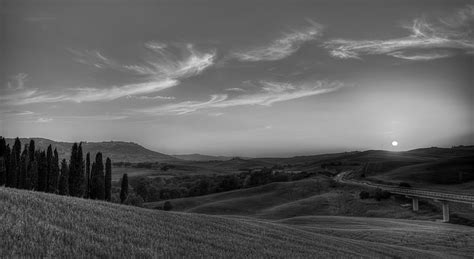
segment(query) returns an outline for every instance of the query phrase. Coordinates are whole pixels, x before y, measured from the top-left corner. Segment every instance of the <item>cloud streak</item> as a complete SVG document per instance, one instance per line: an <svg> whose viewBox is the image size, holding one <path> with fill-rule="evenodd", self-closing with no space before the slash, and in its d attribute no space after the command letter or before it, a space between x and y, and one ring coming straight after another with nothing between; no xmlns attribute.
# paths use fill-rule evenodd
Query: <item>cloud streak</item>
<svg viewBox="0 0 474 259"><path fill-rule="evenodd" d="M149 115L154 115L175 114L180 115L194 112L205 109L227 108L228 107L261 105L259 106L270 106L275 103L332 92L337 90L344 86L341 82L336 82L318 81L311 83L307 83L300 85L295 85L287 83L265 81L261 81L261 91L251 94L246 94L231 98L226 94L220 94L212 95L208 101L201 102L199 101L189 101L136 110L136 112Z"/></svg>
<svg viewBox="0 0 474 259"><path fill-rule="evenodd" d="M0 100L5 100L11 105L20 105L38 103L73 102L79 103L84 102L112 101L123 97L136 96L153 93L178 85L182 79L197 75L201 73L206 69L214 64L215 52L204 53L197 51L190 43L180 50L183 54L179 55L175 55L170 51L166 50L166 44L160 48L150 43L146 45L152 54L146 57L147 60L141 64L129 65L123 65L116 61L105 56L97 51L92 51L80 52L73 50L70 51L76 55L76 61L87 64L99 69L110 69L123 72L132 73L140 76L142 82L104 88L83 87L71 88L64 90L60 93L47 92L34 89L27 89L20 91L16 91L23 88L23 83L18 85L17 90L6 93L0 97ZM166 99L157 97L143 97L143 99Z"/></svg>
<svg viewBox="0 0 474 259"><path fill-rule="evenodd" d="M305 28L286 33L281 37L271 42L270 44L233 52L231 56L240 61L252 62L263 61L273 61L285 58L296 52L301 46L303 44L308 41L314 40L322 35L323 26L320 25L310 20L311 25Z"/></svg>
<svg viewBox="0 0 474 259"><path fill-rule="evenodd" d="M411 33L409 36L400 38L384 40L352 40L338 39L327 41L323 45L329 52L332 57L343 59L360 59L364 55L386 55L402 59L415 60L429 60L450 57L460 53L472 54L474 50L474 37L471 30L465 28L472 28L474 19L474 6L469 6L454 15L444 19L440 19L437 23L430 23L423 19L415 19L411 26L407 27Z"/></svg>

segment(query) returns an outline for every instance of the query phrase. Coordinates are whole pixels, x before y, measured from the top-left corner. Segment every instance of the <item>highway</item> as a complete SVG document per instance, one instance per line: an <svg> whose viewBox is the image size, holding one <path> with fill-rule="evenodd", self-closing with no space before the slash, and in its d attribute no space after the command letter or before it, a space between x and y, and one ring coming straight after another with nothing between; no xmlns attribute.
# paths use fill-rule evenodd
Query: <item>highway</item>
<svg viewBox="0 0 474 259"><path fill-rule="evenodd" d="M367 187L378 188L385 190L393 194L398 194L413 197L425 198L442 201L446 201L460 203L465 203L470 204L474 206L474 195L457 194L433 190L426 190L415 188L402 187L378 184L368 181L364 181L352 179L348 179L347 175L350 175L351 171L345 171L347 172L342 172L335 176L334 178L337 182L354 185Z"/></svg>

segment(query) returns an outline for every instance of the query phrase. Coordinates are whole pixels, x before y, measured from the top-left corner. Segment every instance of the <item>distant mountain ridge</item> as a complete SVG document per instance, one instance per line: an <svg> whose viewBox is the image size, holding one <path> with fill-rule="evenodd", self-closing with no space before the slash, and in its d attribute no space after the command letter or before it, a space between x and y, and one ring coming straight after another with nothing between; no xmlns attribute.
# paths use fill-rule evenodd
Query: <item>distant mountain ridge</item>
<svg viewBox="0 0 474 259"><path fill-rule="evenodd" d="M237 157L225 156L219 156L207 155L195 153L194 154L190 154L172 155L172 156L176 158L188 161L227 161L235 158ZM240 157L238 158L247 159L252 159L250 158L244 157Z"/></svg>
<svg viewBox="0 0 474 259"><path fill-rule="evenodd" d="M179 159L168 155L150 150L138 144L132 142L114 141L110 141L106 142L82 142L82 144L84 155L89 151L93 157L98 152L102 152L103 157L110 157L113 162L129 162L133 163L144 162L170 162L179 161ZM72 142L59 142L44 138L19 138L23 146L29 143L31 139L35 140L35 145L37 149L45 149L50 145L58 150L59 157L69 159L71 148L73 144ZM6 142L12 146L14 142L14 138L6 138Z"/></svg>

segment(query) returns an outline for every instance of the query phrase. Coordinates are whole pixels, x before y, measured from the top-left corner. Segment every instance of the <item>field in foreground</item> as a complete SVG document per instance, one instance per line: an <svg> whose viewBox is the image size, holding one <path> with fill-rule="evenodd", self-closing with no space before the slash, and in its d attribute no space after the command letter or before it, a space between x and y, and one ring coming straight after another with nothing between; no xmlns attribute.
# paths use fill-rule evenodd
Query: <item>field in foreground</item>
<svg viewBox="0 0 474 259"><path fill-rule="evenodd" d="M427 257L471 256L474 252L474 235L473 228L433 222L337 217L301 217L279 221L258 220L244 217L220 216L212 216L196 214L158 211L101 202L5 188L1 187L0 192L0 256L27 255L55 257L99 256L184 257L313 257L317 256L372 257L376 256Z"/></svg>

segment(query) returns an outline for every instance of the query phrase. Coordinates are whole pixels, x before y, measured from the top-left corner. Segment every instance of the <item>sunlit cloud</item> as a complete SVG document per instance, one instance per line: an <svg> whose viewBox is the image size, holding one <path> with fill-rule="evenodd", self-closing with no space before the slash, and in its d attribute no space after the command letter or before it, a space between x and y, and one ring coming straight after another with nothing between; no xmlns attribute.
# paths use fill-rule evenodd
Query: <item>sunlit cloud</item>
<svg viewBox="0 0 474 259"><path fill-rule="evenodd" d="M330 55L337 58L344 59L354 58L359 59L364 55L387 55L398 58L412 60L429 60L449 57L461 53L472 54L474 50L474 36L471 29L465 29L474 27L474 6L469 6L454 15L436 22L430 23L425 19L415 19L411 25L406 27L411 33L409 36L400 38L384 40L354 40L336 39L325 42L323 46L329 50ZM423 51L420 54L414 53L416 51Z"/></svg>
<svg viewBox="0 0 474 259"><path fill-rule="evenodd" d="M317 39L318 37L322 35L323 26L320 25L310 20L310 25L302 29L283 34L283 36L266 45L251 48L233 52L231 56L241 61L255 62L258 61L270 61L279 60L287 57L296 52L301 46L305 42Z"/></svg>
<svg viewBox="0 0 474 259"><path fill-rule="evenodd" d="M204 53L197 51L192 44L179 45L173 48L181 55L175 54L170 47L165 44L154 42L147 42L144 47L150 51L143 57L144 61L140 64L124 64L108 57L104 54L98 51L80 51L69 49L69 51L75 55L74 60L80 63L89 65L99 69L110 69L118 71L130 73L148 78L184 78L199 74L214 63L216 55L215 51Z"/></svg>
<svg viewBox="0 0 474 259"><path fill-rule="evenodd" d="M207 68L214 64L214 61L216 57L216 51L211 51L206 53L202 53L196 50L192 44L188 44L180 48L179 52L186 52L185 56L177 59L177 55L170 51L166 51L167 45L154 42L150 42L144 45L154 54L145 57L145 64L137 65L126 65L122 68L140 75L156 77L185 78L199 74Z"/></svg>
<svg viewBox="0 0 474 259"><path fill-rule="evenodd" d="M8 104L15 105L19 105L36 103L73 102L79 103L84 102L112 101L123 97L138 96L154 93L174 86L178 85L182 79L197 75L201 73L213 64L215 56L215 52L205 53L197 52L191 44L186 45L179 55L175 55L170 51L160 49L156 46L152 47L148 43L146 48L149 48L153 54L147 57L147 61L142 64L136 65L122 65L118 62L109 58L97 51L89 52L81 52L70 50L77 56L75 60L81 63L90 65L99 69L111 69L124 72L132 73L142 76L142 82L104 88L84 87L69 88L59 92L40 91L36 89L27 89L20 91L10 91L5 93L0 96L0 100L5 100ZM153 97L143 96L139 99L172 99L157 96ZM24 84L21 84L22 88L18 87L15 89L22 89ZM167 48L164 44L162 47Z"/></svg>
<svg viewBox="0 0 474 259"><path fill-rule="evenodd" d="M340 82L319 81L297 85L286 83L265 81L261 81L261 91L251 94L246 94L231 98L226 94L220 94L212 95L208 101L188 101L170 104L138 110L135 112L152 115L172 114L176 114L180 115L190 113L204 109L214 109L241 106L251 106L255 105L266 106L270 106L275 103L297 99L331 92L339 89L345 85Z"/></svg>
<svg viewBox="0 0 474 259"><path fill-rule="evenodd" d="M173 96L159 96L161 95L153 96L148 96L144 95L142 96L129 96L125 97L128 99L137 100L173 100L177 98Z"/></svg>
<svg viewBox="0 0 474 259"><path fill-rule="evenodd" d="M133 95L146 94L156 92L177 85L179 81L172 79L163 79L165 80L154 82L150 82L138 84L132 84L119 87L114 87L101 89L97 88L76 88L67 90L60 94L45 92L41 93L37 91L33 91L25 92L25 94L15 94L4 96L5 100L9 100L7 104L16 105L21 105L37 103L45 103L66 102L66 101L79 103L84 102L109 101L128 96Z"/></svg>
<svg viewBox="0 0 474 259"><path fill-rule="evenodd" d="M408 51L397 51L389 53L387 55L402 59L413 60L417 60L421 61L426 60L431 60L435 59L446 58L455 55L456 52L452 51L445 50L443 51L433 51L425 53L421 52L417 53L411 53Z"/></svg>

